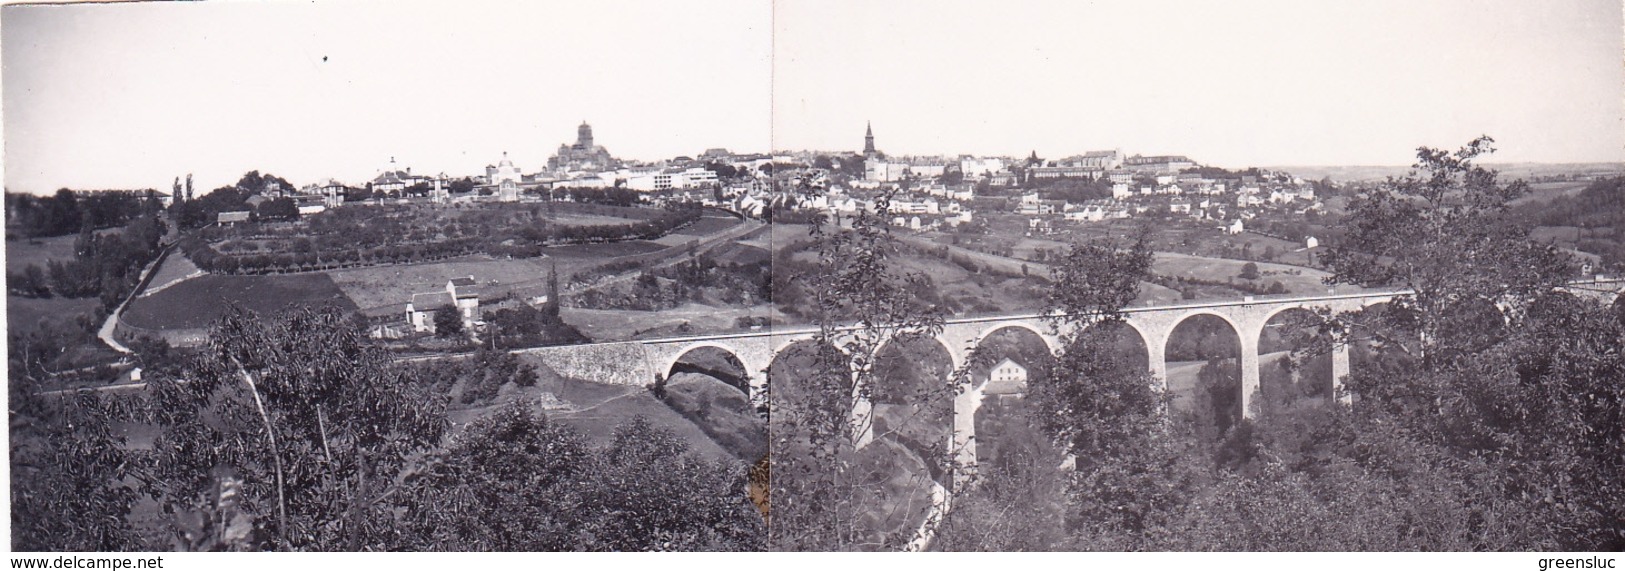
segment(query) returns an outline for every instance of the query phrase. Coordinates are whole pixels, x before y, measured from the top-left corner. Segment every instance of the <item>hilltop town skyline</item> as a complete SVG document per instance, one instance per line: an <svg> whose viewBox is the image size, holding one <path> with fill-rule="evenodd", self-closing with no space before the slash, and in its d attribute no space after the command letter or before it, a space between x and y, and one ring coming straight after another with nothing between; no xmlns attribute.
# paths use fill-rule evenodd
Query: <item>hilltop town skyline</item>
<svg viewBox="0 0 1625 571"><path fill-rule="evenodd" d="M1447 146L1485 133L1496 137L1501 162L1619 162L1625 139L1619 102L1625 78L1616 60L1624 44L1617 5L1596 1L1537 8L1519 3L1339 4L1308 8L1259 0L1217 7L1196 3L1030 4L1013 8L971 1L936 5L737 1L694 7L628 2L615 6L531 6L495 1L451 8L438 4L274 3L7 6L4 11L6 187L14 192L47 193L59 188L164 188L176 174L194 173L200 186L228 184L247 170L278 172L298 181L365 178L394 160L422 172L474 174L506 153L523 169L537 170L582 120L590 122L619 157L651 162L723 147L739 153L860 151L862 127L872 120L885 153L908 156L1065 156L1102 148L1149 155L1181 154L1225 168L1278 165L1409 165L1416 145Z"/></svg>

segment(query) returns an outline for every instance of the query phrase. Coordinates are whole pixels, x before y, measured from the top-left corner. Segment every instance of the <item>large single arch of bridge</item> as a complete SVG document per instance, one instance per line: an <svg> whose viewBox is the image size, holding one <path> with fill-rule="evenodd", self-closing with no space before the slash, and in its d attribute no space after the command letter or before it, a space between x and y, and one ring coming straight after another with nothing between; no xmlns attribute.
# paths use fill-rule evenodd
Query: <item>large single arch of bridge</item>
<svg viewBox="0 0 1625 571"><path fill-rule="evenodd" d="M879 484L887 491L876 500L886 517L877 524L889 533L914 533L927 524L928 510L919 508L933 505L940 491L948 489L955 459L951 447L954 441L954 407L957 377L951 353L936 337L906 335L888 340L877 349L874 372L869 389L869 414L867 418L870 432L857 456L859 462L871 463L888 476Z"/></svg>
<svg viewBox="0 0 1625 571"><path fill-rule="evenodd" d="M1336 391L1333 370L1333 346L1320 330L1322 318L1309 309L1298 307L1286 307L1266 319L1258 340L1260 379L1259 386L1258 413L1265 417L1323 405L1331 401Z"/></svg>
<svg viewBox="0 0 1625 571"><path fill-rule="evenodd" d="M1243 370L1248 366L1249 354L1256 361L1256 336L1250 344L1241 326L1228 315L1205 309L1192 309L1179 315L1160 343L1163 347L1166 388L1173 397L1171 404L1174 411L1189 416L1198 432L1214 439L1241 421L1248 414L1250 397L1256 390L1256 385L1250 385L1243 379Z"/></svg>
<svg viewBox="0 0 1625 571"><path fill-rule="evenodd" d="M964 466L998 464L1003 457L1021 457L1026 449L1043 443L1035 427L1026 422L1026 410L1029 404L1025 397L1033 383L1043 383L1054 363L1054 350L1049 339L1027 323L994 327L982 334L959 372L963 386L954 403L954 448L960 464Z"/></svg>
<svg viewBox="0 0 1625 571"><path fill-rule="evenodd" d="M758 370L753 376L751 366L747 366L731 346L718 342L700 342L683 348L661 371L667 380L680 373L695 373L710 376L736 389L748 397L754 393L751 378L765 376L765 371Z"/></svg>

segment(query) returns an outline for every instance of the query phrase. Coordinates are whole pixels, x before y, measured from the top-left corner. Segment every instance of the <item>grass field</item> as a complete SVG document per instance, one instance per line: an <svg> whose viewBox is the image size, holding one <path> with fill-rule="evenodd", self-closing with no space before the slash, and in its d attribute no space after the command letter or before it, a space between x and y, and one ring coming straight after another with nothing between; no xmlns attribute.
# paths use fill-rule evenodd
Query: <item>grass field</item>
<svg viewBox="0 0 1625 571"><path fill-rule="evenodd" d="M30 298L8 295L6 299L6 327L12 333L26 334L37 329L41 319L62 323L70 322L79 315L88 314L101 304L95 297L72 299L56 297L45 299Z"/></svg>
<svg viewBox="0 0 1625 571"><path fill-rule="evenodd" d="M1193 256L1181 254L1158 252L1152 270L1159 275L1174 277L1184 277L1223 282L1235 277L1238 283L1247 281L1238 278L1245 261ZM1327 293L1328 287L1320 280L1330 274L1319 270L1273 263L1255 262L1262 276L1254 282L1265 284L1278 280L1290 293L1301 294ZM1355 286L1342 285L1335 288L1338 293L1356 292L1361 289Z"/></svg>
<svg viewBox="0 0 1625 571"><path fill-rule="evenodd" d="M140 295L145 296L173 285L185 279L201 275L202 271L183 254L176 250L166 257L163 263L156 271L147 287Z"/></svg>
<svg viewBox="0 0 1625 571"><path fill-rule="evenodd" d="M1530 202L1540 202L1547 201L1560 196L1571 196L1577 194L1589 185L1589 181L1565 181L1561 182L1530 183L1530 193L1513 201L1512 204L1520 204Z"/></svg>
<svg viewBox="0 0 1625 571"><path fill-rule="evenodd" d="M736 242L720 246L710 252L708 256L720 263L726 265L730 264L749 265L770 261L770 253L764 248Z"/></svg>
<svg viewBox="0 0 1625 571"><path fill-rule="evenodd" d="M544 216L547 221L566 226L584 226L619 225L637 222L639 219L634 219L602 215L582 213L560 213Z"/></svg>
<svg viewBox="0 0 1625 571"><path fill-rule="evenodd" d="M54 259L66 261L74 258L74 246L77 235L68 235L48 238L13 240L7 240L5 244L6 266L7 272L20 272L30 264L38 265L42 269L46 269L48 261Z"/></svg>
<svg viewBox="0 0 1625 571"><path fill-rule="evenodd" d="M264 315L274 314L283 310L290 304L307 304L316 305L331 302L346 310L353 310L357 308L328 275L319 273L267 276L236 276L206 275L181 282L154 294L134 300L122 316L123 321L135 327L154 329L181 329L207 327L224 314L230 302Z"/></svg>
<svg viewBox="0 0 1625 571"><path fill-rule="evenodd" d="M572 258L588 258L602 261L608 258L654 252L666 247L651 241L636 240L629 241L593 244L579 244L550 247L546 249L546 254L552 257L563 259Z"/></svg>
<svg viewBox="0 0 1625 571"><path fill-rule="evenodd" d="M634 338L649 338L688 334L746 332L736 327L736 319L746 316L768 316L780 320L784 318L773 306L765 305L747 308L721 308L691 303L672 309L660 311L606 310L571 308L562 308L561 317L596 341L628 340ZM684 334L678 328L684 323L689 323L690 331Z"/></svg>
<svg viewBox="0 0 1625 571"><path fill-rule="evenodd" d="M743 221L731 216L716 216L708 215L674 233L695 237L711 235L736 226Z"/></svg>
<svg viewBox="0 0 1625 571"><path fill-rule="evenodd" d="M473 276L482 286L495 280L499 286L510 286L530 282L541 283L545 281L548 270L547 262L540 259L494 259L487 256L470 256L446 261L422 264L378 266L329 271L325 273L357 307L368 308L405 303L416 293L444 292L447 283L451 278ZM560 262L561 280L567 279L571 264Z"/></svg>

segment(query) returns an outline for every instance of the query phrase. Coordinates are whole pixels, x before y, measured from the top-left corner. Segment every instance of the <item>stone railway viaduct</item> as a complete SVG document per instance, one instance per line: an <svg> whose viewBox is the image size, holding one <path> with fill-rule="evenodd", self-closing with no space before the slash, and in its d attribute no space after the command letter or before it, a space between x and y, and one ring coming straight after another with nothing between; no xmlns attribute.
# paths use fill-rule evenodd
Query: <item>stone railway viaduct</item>
<svg viewBox="0 0 1625 571"><path fill-rule="evenodd" d="M819 333L816 327L777 327L762 331L654 339L520 350L516 353L537 355L560 374L604 383L641 385L671 374L684 355L709 346L735 356L744 365L753 398L767 387L767 370L777 356L793 345L811 340ZM1244 416L1254 415L1252 401L1260 388L1259 341L1270 318L1295 309L1348 312L1387 302L1411 292L1404 290L1370 290L1358 293L1299 296L1266 296L1127 308L1122 311L1127 326L1137 333L1147 349L1149 373L1166 387L1167 379L1166 349L1174 330L1184 321L1203 314L1217 317L1230 325L1240 340L1241 403ZM1025 329L1042 339L1052 353L1059 351L1068 327L1041 313L947 319L935 339L949 354L955 371L966 366L972 351L991 335L1008 328ZM955 396L951 448L964 466L975 463L974 418L982 399L982 386L967 386ZM1625 279L1599 279L1571 283L1567 291L1612 300L1625 291ZM1331 353L1334 395L1350 371L1349 347L1338 344ZM860 401L853 412L856 425L872 432L868 404ZM873 433L857 434L859 445L867 444Z"/></svg>

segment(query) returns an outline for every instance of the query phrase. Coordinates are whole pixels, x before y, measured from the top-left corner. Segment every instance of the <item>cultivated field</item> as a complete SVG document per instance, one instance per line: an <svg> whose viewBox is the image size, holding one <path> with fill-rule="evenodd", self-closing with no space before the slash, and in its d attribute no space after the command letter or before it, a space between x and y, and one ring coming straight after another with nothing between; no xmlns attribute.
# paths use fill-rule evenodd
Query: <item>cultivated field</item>
<svg viewBox="0 0 1625 571"><path fill-rule="evenodd" d="M328 275L319 273L265 276L237 276L207 275L180 282L151 295L135 299L122 315L122 321L134 327L150 329L186 329L207 327L224 314L229 304L236 304L264 315L280 312L290 304L315 304L333 303L346 310L357 309Z"/></svg>
<svg viewBox="0 0 1625 571"><path fill-rule="evenodd" d="M170 253L164 260L162 264L155 272L150 282L140 295L144 296L149 295L187 279L200 276L204 273L184 255L177 250Z"/></svg>
<svg viewBox="0 0 1625 571"><path fill-rule="evenodd" d="M337 286L357 307L370 308L407 303L415 293L445 292L446 282L453 278L473 276L482 286L495 282L498 287L545 283L549 266L544 259L494 259L484 255L465 257L447 261L420 264L379 266L338 270L326 272ZM570 264L561 261L560 268L561 281L566 279Z"/></svg>

